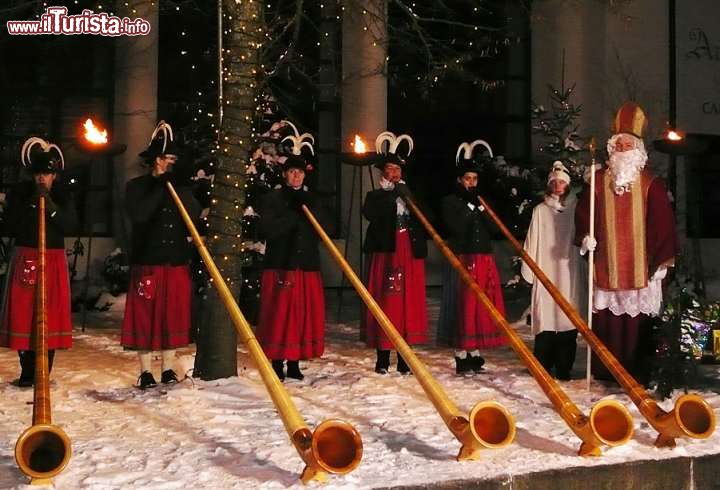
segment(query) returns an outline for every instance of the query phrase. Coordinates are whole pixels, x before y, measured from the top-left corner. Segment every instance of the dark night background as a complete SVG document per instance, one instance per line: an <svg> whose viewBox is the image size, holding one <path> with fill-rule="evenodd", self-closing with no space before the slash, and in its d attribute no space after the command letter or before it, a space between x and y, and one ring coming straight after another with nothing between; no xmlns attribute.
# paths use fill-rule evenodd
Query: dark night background
<svg viewBox="0 0 720 490"><path fill-rule="evenodd" d="M460 71L431 66L410 46L414 40L402 37L404 16L390 8L391 39L388 81L388 129L396 133L408 133L416 140L408 179L417 193L432 205L452 188L455 152L459 143L482 137L490 143L497 155L505 155L507 160L525 166L530 164L530 92L528 11L513 2L495 2L494 10L487 11L482 20L505 30L494 38L489 37L487 56L471 58ZM75 148L80 125L89 115L111 131L114 83L113 62L113 39L96 36L3 36L0 40L0 114L0 186L7 187L17 180L19 147L28 135L38 134L59 142L65 150L68 168L65 180L76 179L79 212L83 213L85 191L93 192L93 221L109 222L104 232L96 229L95 234L110 234L111 199L105 198L110 185L111 162L98 160ZM203 165L211 158L209 151L213 144L217 94L217 36L215 2L161 2L159 41L158 119L170 121L185 142L192 159ZM298 62L278 72L268 83L282 114L312 132L316 132L318 50L315 45L319 31L311 25L303 31ZM277 2L267 16L276 21L288 13L294 2ZM433 34L459 44L468 42L462 36L456 37L444 25ZM12 19L32 18L36 5L11 10ZM88 7L97 11L98 2L67 2L71 14ZM95 163L94 175L90 177L89 164ZM467 2L456 2L461 13ZM478 54L470 47L466 48L470 55Z"/></svg>

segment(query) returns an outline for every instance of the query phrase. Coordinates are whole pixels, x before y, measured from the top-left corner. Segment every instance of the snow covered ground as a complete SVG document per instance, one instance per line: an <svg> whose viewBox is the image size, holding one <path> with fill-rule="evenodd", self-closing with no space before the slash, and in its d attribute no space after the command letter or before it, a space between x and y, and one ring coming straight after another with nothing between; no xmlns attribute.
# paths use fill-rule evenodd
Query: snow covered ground
<svg viewBox="0 0 720 490"><path fill-rule="evenodd" d="M119 320L114 316L92 317L87 332L76 331L74 349L58 354L52 378L53 419L71 437L74 454L66 470L55 478L55 488L132 488L155 489L194 488L302 488L297 477L304 466L291 444L260 379L244 348L238 348L240 377L211 382L187 380L165 394L158 390L141 392L131 387L138 375L136 356L120 348L118 330L99 327ZM630 409L637 429L632 440L622 447L606 448L601 458L576 457L579 442L508 347L487 353L486 373L469 377L455 377L451 350L437 347L418 348L419 355L459 407L466 412L479 400L495 399L507 407L517 420L517 436L513 444L499 450L484 450L481 461L457 463L454 459L459 447L413 377L390 372L386 377L373 373L374 353L357 341L357 323L329 323L324 359L303 363L305 381L284 383L311 429L326 418L341 418L353 424L363 436L364 460L354 472L343 476L331 476L325 488L358 488L429 483L448 480L488 478L579 466L603 465L637 460L720 453L720 437L717 433L706 441L680 440L674 450L653 448L655 434L622 391L595 383L591 392L586 392L584 379L561 383L564 389L586 414L596 401L606 397L618 399ZM16 352L1 350L0 355L0 488L24 488L28 480L16 467L12 450L18 436L31 422L32 390L22 390L8 384L18 373ZM182 372L192 368L194 349L180 350L176 370ZM715 392L705 392L706 399L718 411L720 398ZM583 344L576 365L577 375L584 366ZM519 322L516 328L529 341L529 329ZM431 299L431 318L437 317L437 299ZM159 376L159 360L155 360L155 375Z"/></svg>

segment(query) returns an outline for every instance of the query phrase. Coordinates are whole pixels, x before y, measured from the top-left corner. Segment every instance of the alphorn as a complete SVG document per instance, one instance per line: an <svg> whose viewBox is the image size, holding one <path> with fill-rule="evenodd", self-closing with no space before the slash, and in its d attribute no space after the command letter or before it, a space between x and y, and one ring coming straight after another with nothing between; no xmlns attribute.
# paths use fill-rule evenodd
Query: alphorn
<svg viewBox="0 0 720 490"><path fill-rule="evenodd" d="M63 471L70 459L72 450L70 439L60 427L52 424L49 382L49 374L47 321L46 252L45 198L41 195L38 202L38 258L37 283L35 295L35 317L33 345L35 352L34 392L32 425L21 434L15 445L15 458L20 470L31 479L31 484L50 484L53 477Z"/></svg>
<svg viewBox="0 0 720 490"><path fill-rule="evenodd" d="M672 411L667 412L658 406L656 402L639 383L635 380L591 329L558 289L548 278L533 259L527 253L483 198L478 196L481 205L500 229L569 319L586 340L591 348L627 393L640 412L659 434L654 444L658 447L675 447L675 437L684 436L700 439L708 438L714 431L716 423L713 410L703 398L695 394L684 394L678 398Z"/></svg>
<svg viewBox="0 0 720 490"><path fill-rule="evenodd" d="M519 356L550 401L555 409L572 430L582 441L578 454L598 457L601 453L600 445L616 446L626 443L633 434L633 421L626 407L614 400L601 400L592 408L589 416L584 415L529 350L522 340L468 272L461 262L442 239L419 208L408 191L402 197L409 207L431 236L442 253L446 257L465 283L488 311L495 324L501 329L510 342L511 346Z"/></svg>
<svg viewBox="0 0 720 490"><path fill-rule="evenodd" d="M314 432L310 431L292 400L273 370L269 361L223 278L180 199L171 183L167 182L167 187L189 231L201 257L213 281L218 294L228 312L237 331L258 369L264 384L282 420L290 439L306 466L301 475L302 482L306 484L313 480L323 482L327 480L327 473L343 474L351 472L360 464L363 450L361 436L351 424L338 419L329 419L318 425Z"/></svg>
<svg viewBox="0 0 720 490"><path fill-rule="evenodd" d="M429 399L450 431L461 444L457 460L476 460L480 458L480 451L483 447L490 448L499 448L511 443L515 435L515 424L512 416L505 407L495 401L481 401L473 407L468 417L464 416L406 342L363 284L307 206L303 205L302 210L335 260L343 271L400 355L404 358Z"/></svg>

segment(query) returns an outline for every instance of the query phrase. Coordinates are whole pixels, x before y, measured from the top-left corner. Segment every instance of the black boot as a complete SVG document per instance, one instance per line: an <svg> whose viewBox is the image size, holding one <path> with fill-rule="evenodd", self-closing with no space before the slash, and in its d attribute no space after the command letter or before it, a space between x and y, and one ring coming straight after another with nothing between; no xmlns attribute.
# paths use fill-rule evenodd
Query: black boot
<svg viewBox="0 0 720 490"><path fill-rule="evenodd" d="M299 367L299 361L293 361L287 360L287 377L299 380L303 380L304 376Z"/></svg>
<svg viewBox="0 0 720 490"><path fill-rule="evenodd" d="M411 374L411 371L409 367L406 363L404 359L400 354L398 351L397 358L397 371L402 374Z"/></svg>
<svg viewBox="0 0 720 490"><path fill-rule="evenodd" d="M163 371L161 375L161 382L164 384L171 384L178 383L178 379L176 374L173 369L170 369Z"/></svg>
<svg viewBox="0 0 720 490"><path fill-rule="evenodd" d="M553 374L553 369L555 366L555 355L556 333L552 331L543 331L536 335L535 336L533 354L542 365L548 373Z"/></svg>
<svg viewBox="0 0 720 490"><path fill-rule="evenodd" d="M55 350L48 350L48 372L51 373L53 367L55 354Z"/></svg>
<svg viewBox="0 0 720 490"><path fill-rule="evenodd" d="M470 357L462 358L455 356L456 370L456 374L461 375L466 373L472 370L471 363L470 365L471 359Z"/></svg>
<svg viewBox="0 0 720 490"><path fill-rule="evenodd" d="M157 383L155 379L152 374L148 371L144 371L139 377L138 381L137 388L144 390L148 388L156 387Z"/></svg>
<svg viewBox="0 0 720 490"><path fill-rule="evenodd" d="M285 377L284 370L284 360L272 360L272 367L280 381L284 381Z"/></svg>
<svg viewBox="0 0 720 490"><path fill-rule="evenodd" d="M569 330L571 331L559 332L556 335L555 360L556 373L557 379L565 381L570 380L572 368L575 360L577 344L577 330Z"/></svg>
<svg viewBox="0 0 720 490"><path fill-rule="evenodd" d="M387 374L389 369L390 359L390 350L381 350L377 349L377 359L375 368L375 372L381 374Z"/></svg>
<svg viewBox="0 0 720 490"><path fill-rule="evenodd" d="M485 359L479 355L473 356L468 353L468 363L471 370L476 373L479 373L483 371L483 367L485 363Z"/></svg>
<svg viewBox="0 0 720 490"><path fill-rule="evenodd" d="M22 387L32 387L34 383L35 359L35 351L18 351L18 354L21 367L21 372L20 377L12 382L15 386Z"/></svg>

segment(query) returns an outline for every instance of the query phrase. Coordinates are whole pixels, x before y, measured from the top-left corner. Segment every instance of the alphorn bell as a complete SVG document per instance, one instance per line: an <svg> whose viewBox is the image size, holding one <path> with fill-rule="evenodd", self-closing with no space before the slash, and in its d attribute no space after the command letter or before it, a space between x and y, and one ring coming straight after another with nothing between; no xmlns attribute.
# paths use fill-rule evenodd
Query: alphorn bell
<svg viewBox="0 0 720 490"><path fill-rule="evenodd" d="M583 456L588 455L597 456L601 454L600 445L617 446L626 443L633 434L633 420L626 407L614 400L602 400L593 407L589 416L584 415L529 350L522 340L492 303L482 289L471 276L457 257L442 239L421 211L408 191L402 198L426 229L442 253L446 257L465 283L473 292L487 310L495 323L503 332L516 352L553 405L555 409L572 430L582 441L578 453Z"/></svg>
<svg viewBox="0 0 720 490"><path fill-rule="evenodd" d="M308 219L365 304L376 319L398 352L405 360L428 397L453 435L457 438L461 445L457 458L458 461L479 459L481 448L498 448L511 444L515 435L515 424L512 416L504 406L494 401L486 401L477 403L470 412L469 417L464 416L433 377L423 362L419 360L413 350L405 341L354 272L341 253L331 240L307 206L303 205L302 209Z"/></svg>
<svg viewBox="0 0 720 490"><path fill-rule="evenodd" d="M314 433L310 431L289 395L278 378L248 323L208 251L195 226L171 183L167 182L167 187L189 231L201 257L213 281L220 298L226 308L239 335L246 346L259 371L264 384L282 420L290 439L306 466L301 475L302 482L306 484L313 480L324 482L327 478L327 473L345 474L351 472L360 464L363 450L361 436L353 426L346 422L338 419L329 419L323 422L315 429Z"/></svg>
<svg viewBox="0 0 720 490"><path fill-rule="evenodd" d="M548 278L533 259L527 253L483 198L479 196L479 202L533 272L568 318L583 336L591 348L627 393L640 412L659 434L654 445L661 447L675 447L675 437L684 436L700 439L708 438L715 430L716 421L713 410L703 398L695 394L684 394L678 398L671 413L664 411L639 383L635 380L591 329L558 289Z"/></svg>
<svg viewBox="0 0 720 490"><path fill-rule="evenodd" d="M15 458L20 470L31 478L31 484L50 484L52 478L63 470L69 461L72 452L70 439L60 427L52 424L49 379L48 349L47 342L46 279L46 237L45 214L45 198L41 195L38 201L38 266L36 291L34 340L35 360L33 416L32 425L21 434L15 445Z"/></svg>

